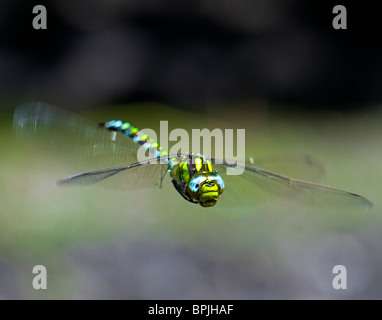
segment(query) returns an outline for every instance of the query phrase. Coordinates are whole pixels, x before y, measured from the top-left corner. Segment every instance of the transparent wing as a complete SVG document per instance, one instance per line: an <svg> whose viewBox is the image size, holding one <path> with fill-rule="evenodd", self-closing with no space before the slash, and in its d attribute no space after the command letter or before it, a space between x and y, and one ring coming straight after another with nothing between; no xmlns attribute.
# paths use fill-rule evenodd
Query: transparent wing
<svg viewBox="0 0 382 320"><path fill-rule="evenodd" d="M161 160L166 160L170 158L180 158L180 155L170 155L158 158L154 158L124 166L102 169L78 174L58 181L58 185L65 186L82 185L86 185L98 183L103 183L105 185L120 189L138 189L154 187L160 187L167 172L167 164L161 163ZM148 174L150 171L150 177L155 177L155 179L150 179L150 183L147 179L138 179L144 174Z"/></svg>
<svg viewBox="0 0 382 320"><path fill-rule="evenodd" d="M249 157L246 164L251 167L253 166L277 173L283 175L297 179L306 180L319 183L322 182L325 176L325 170L323 165L313 156L306 154L277 154L275 155L256 157Z"/></svg>
<svg viewBox="0 0 382 320"><path fill-rule="evenodd" d="M107 168L126 166L137 161L137 151L139 146L126 136L119 134L113 136L112 132L99 128L97 124L90 122L71 112L40 102L35 102L19 106L15 111L14 116L13 127L18 138L33 146L36 153L41 153L41 157L50 157L60 161L65 161L65 165L73 167L74 173L95 171ZM161 165L140 167L120 175L110 175L106 186L121 189L132 187L144 187L154 185L159 181L161 174ZM96 179L96 175L82 180L84 184L92 179Z"/></svg>
<svg viewBox="0 0 382 320"><path fill-rule="evenodd" d="M357 194L326 186L315 183L295 179L263 169L247 165L235 169L244 169L244 173L239 175L227 175L227 168L233 168L229 163L213 164L223 178L226 186L222 199L227 195L227 198L231 198L229 202L246 205L250 201L255 202L257 190L255 187L256 185L272 194L286 198L297 199L314 204L322 205L325 204L334 204L367 207L371 207L372 203L365 198ZM260 198L264 196L264 194L260 194ZM234 194L237 196L232 196Z"/></svg>
<svg viewBox="0 0 382 320"><path fill-rule="evenodd" d="M110 168L102 170L99 170L88 172L83 173L71 176L61 180L57 180L57 184L62 186L75 185L87 185L94 184L100 182L121 172L125 171L128 167L121 167L119 168Z"/></svg>

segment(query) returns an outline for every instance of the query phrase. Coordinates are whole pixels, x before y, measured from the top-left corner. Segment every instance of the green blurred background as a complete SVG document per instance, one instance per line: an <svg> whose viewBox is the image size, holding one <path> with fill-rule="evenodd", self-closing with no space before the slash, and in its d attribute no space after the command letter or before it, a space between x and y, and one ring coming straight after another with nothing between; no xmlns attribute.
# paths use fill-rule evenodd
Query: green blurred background
<svg viewBox="0 0 382 320"><path fill-rule="evenodd" d="M327 114L320 119L307 120L296 115L286 118L262 112L250 114L254 122L248 125L248 113L244 119L206 114L200 123L201 128L228 127L246 129L247 154L256 157L286 153L311 153L324 164L326 171L325 183L364 195L375 204L372 210L318 206L311 207L292 201L286 201L254 187L252 208L231 207L225 208L223 200L216 207L206 209L185 202L170 185L169 179L163 189L126 192L105 189L97 186L66 188L58 188L54 181L74 173L71 164L63 163L47 152L37 153L27 144L16 141L11 133L12 113L3 113L1 137L7 151L2 156L1 236L2 296L6 298L71 298L205 299L310 298L379 298L378 270L380 265L379 234L381 226L381 172L380 127L381 123L379 113L343 117ZM195 121L200 116L153 103L142 105L125 105L83 114L96 121L118 117L157 128L161 119L168 119L170 128L187 118ZM38 292L31 287L32 267L39 263L48 268L48 290ZM338 292L331 287L333 265L344 264L348 270L348 291ZM152 111L153 107L161 111L159 116L143 116L140 110ZM184 127L194 127L194 121Z"/></svg>
<svg viewBox="0 0 382 320"><path fill-rule="evenodd" d="M331 27L333 2L325 1L307 6L301 1L281 1L277 5L262 1L240 1L233 5L227 3L206 5L199 2L176 5L170 1L151 2L127 1L125 5L117 1L73 2L63 5L55 1L46 4L49 17L48 31L36 31L30 26L32 6L26 1L4 1L4 11L9 14L0 21L0 139L2 147L0 163L0 299L358 299L382 297L381 210L381 98L379 85L382 79L378 25L367 25L350 9L355 27L339 35ZM13 111L19 103L42 100L73 111L95 123L115 119L130 121L138 127L158 129L160 120L169 120L169 128L223 128L246 128L246 156L257 158L281 154L309 154L318 159L325 168L325 184L364 195L375 204L371 210L320 205L311 206L283 199L257 188L253 189L250 207L218 205L207 209L187 203L178 195L168 180L163 189L123 192L92 186L80 188L58 188L55 181L75 173L72 164L43 149L35 149L33 144L16 140L12 128ZM48 290L33 290L32 267L43 264L48 269ZM334 290L332 268L340 263L348 270L348 290Z"/></svg>

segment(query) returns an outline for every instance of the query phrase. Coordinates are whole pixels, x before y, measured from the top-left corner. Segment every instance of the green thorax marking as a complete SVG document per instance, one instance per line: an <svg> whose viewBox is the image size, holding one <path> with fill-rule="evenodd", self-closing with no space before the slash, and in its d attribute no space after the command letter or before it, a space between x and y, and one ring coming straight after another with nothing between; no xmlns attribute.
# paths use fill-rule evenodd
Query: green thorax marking
<svg viewBox="0 0 382 320"><path fill-rule="evenodd" d="M171 172L171 177L177 179L180 183L188 184L193 176L197 173L202 172L214 172L210 161L204 157L193 153L186 157L188 158L183 159L175 166L169 169Z"/></svg>

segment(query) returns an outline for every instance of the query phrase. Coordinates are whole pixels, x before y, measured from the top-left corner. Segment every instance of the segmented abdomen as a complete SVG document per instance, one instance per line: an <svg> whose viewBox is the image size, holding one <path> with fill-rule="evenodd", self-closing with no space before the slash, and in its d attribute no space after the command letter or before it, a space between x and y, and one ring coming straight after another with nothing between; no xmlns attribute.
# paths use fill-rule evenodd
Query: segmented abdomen
<svg viewBox="0 0 382 320"><path fill-rule="evenodd" d="M104 128L108 130L118 132L123 134L130 138L135 142L143 146L148 150L152 149L156 149L155 153L157 158L168 155L167 151L162 149L157 142L152 139L150 139L148 135L138 128L134 126L128 122L124 122L120 120L113 120L105 123L100 123L99 126Z"/></svg>

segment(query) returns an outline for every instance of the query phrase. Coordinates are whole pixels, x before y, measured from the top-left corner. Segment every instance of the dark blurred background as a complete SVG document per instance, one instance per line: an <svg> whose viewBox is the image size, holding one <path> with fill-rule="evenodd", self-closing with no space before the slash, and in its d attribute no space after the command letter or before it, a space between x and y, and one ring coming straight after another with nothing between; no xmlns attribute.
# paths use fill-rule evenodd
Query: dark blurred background
<svg viewBox="0 0 382 320"><path fill-rule="evenodd" d="M202 1L106 0L51 0L47 1L1 0L0 11L0 181L0 299L99 299L252 299L305 298L344 299L381 298L382 238L382 163L381 132L382 64L382 12L376 2L277 0ZM146 191L139 193L90 188L57 188L55 180L75 173L71 162L59 163L50 150L36 151L31 144L17 142L12 131L13 110L18 104L35 100L44 101L79 113L98 122L121 118L142 127L158 128L160 120L169 120L170 127L195 128L246 128L246 156L274 155L280 153L308 153L319 159L327 173L324 183L361 194L374 202L374 208L366 212L340 208L302 207L293 202L287 204L253 189L252 207L243 208L238 204L231 209L223 202L207 211L184 202L168 182L167 189ZM34 290L31 285L33 265L44 264L48 270L48 290ZM332 267L338 264L345 265L349 275L348 290L334 290ZM333 8L337 3L347 7L347 30L336 30L332 28ZM40 3L47 8L47 30L34 30L32 8Z"/></svg>
<svg viewBox="0 0 382 320"><path fill-rule="evenodd" d="M69 105L83 108L110 104L152 100L171 104L181 108L200 109L207 105L224 101L240 101L266 100L275 108L282 106L312 110L324 109L349 111L379 102L382 96L379 86L382 82L381 38L382 26L381 13L374 2L305 1L301 0L181 1L123 0L65 1L53 0L36 2L3 0L0 5L0 101L46 100L57 105ZM38 4L45 4L48 14L48 30L33 30L32 25L32 8ZM336 30L332 28L333 8L337 3L347 7L348 30Z"/></svg>

